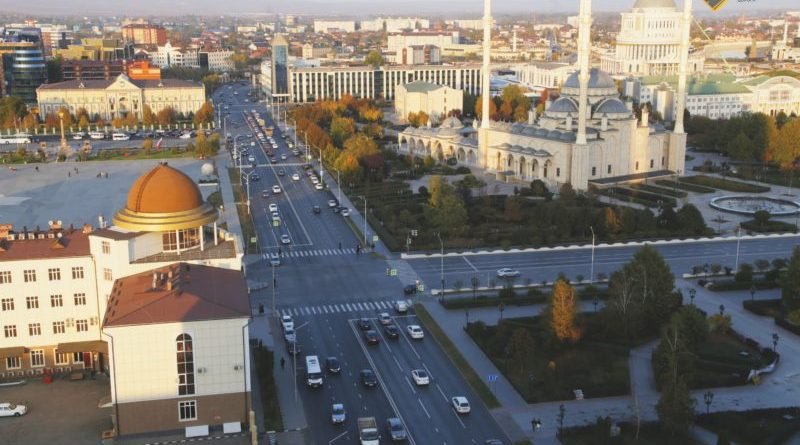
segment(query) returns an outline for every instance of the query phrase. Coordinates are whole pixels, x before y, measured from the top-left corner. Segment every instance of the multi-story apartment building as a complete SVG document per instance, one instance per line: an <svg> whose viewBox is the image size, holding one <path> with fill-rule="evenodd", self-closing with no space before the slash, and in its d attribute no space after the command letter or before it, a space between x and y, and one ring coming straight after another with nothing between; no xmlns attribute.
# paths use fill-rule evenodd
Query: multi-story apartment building
<svg viewBox="0 0 800 445"><path fill-rule="evenodd" d="M47 81L47 76L42 37L39 28L5 28L0 31L0 96L15 96L21 98L27 105L34 105L36 101L36 89Z"/></svg>
<svg viewBox="0 0 800 445"><path fill-rule="evenodd" d="M59 56L65 59L90 60L106 60L133 59L135 55L135 48L132 41L125 41L117 39L86 38L81 40L81 44L69 44L65 48L53 49L52 53L54 57Z"/></svg>
<svg viewBox="0 0 800 445"><path fill-rule="evenodd" d="M356 22L352 20L314 20L314 33L328 33L332 31L347 32L355 32L356 28Z"/></svg>
<svg viewBox="0 0 800 445"><path fill-rule="evenodd" d="M164 27L156 25L139 23L135 23L133 24L129 24L122 27L122 36L124 40L128 40L134 42L135 44L150 45L156 45L161 46L167 43L167 35L166 30Z"/></svg>
<svg viewBox="0 0 800 445"><path fill-rule="evenodd" d="M397 18L382 18L380 17L372 20L362 20L360 23L360 31L367 31L380 32L382 31L390 33L400 32L405 30L422 29L428 29L430 26L430 21L419 17Z"/></svg>
<svg viewBox="0 0 800 445"><path fill-rule="evenodd" d="M61 65L63 81L74 80L108 80L116 78L117 76L126 72L126 67L123 60L118 59L116 60L64 60Z"/></svg>

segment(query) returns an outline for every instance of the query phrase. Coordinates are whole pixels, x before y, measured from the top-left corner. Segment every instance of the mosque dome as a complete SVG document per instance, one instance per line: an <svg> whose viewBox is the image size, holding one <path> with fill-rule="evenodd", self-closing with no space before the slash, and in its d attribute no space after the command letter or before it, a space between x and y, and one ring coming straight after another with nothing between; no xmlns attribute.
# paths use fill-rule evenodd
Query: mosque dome
<svg viewBox="0 0 800 445"><path fill-rule="evenodd" d="M439 127L439 128L446 129L444 128L460 129L464 127L462 122L457 118L453 116L447 118L443 121Z"/></svg>
<svg viewBox="0 0 800 445"><path fill-rule="evenodd" d="M595 113L618 114L630 114L630 111L622 101L616 98L612 98L603 100L596 108Z"/></svg>
<svg viewBox="0 0 800 445"><path fill-rule="evenodd" d="M137 179L129 191L125 207L116 213L113 219L115 225L131 230L159 232L191 228L215 221L217 217L217 210L204 201L197 185L184 173L164 163L157 166Z"/></svg>
<svg viewBox="0 0 800 445"><path fill-rule="evenodd" d="M605 72L597 68L590 68L589 77L588 89L599 89L612 88L616 89L616 85L613 79ZM579 88L579 71L576 71L568 77L564 84L564 88Z"/></svg>
<svg viewBox="0 0 800 445"><path fill-rule="evenodd" d="M566 112L577 112L578 108L577 104L571 99L566 97L560 97L553 102L550 107L545 110L547 113Z"/></svg>

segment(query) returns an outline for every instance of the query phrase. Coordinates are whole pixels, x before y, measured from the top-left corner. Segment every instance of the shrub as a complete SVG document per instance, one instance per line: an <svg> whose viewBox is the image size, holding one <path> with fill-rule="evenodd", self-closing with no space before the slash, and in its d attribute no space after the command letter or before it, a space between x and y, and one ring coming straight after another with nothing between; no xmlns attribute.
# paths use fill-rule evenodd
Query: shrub
<svg viewBox="0 0 800 445"><path fill-rule="evenodd" d="M747 263L741 263L739 270L734 277L735 281L740 282L752 282L753 278L753 266Z"/></svg>
<svg viewBox="0 0 800 445"><path fill-rule="evenodd" d="M507 287L503 287L499 292L498 295L501 299L510 298L514 298L516 297L516 293L515 289L511 286L505 286Z"/></svg>
<svg viewBox="0 0 800 445"><path fill-rule="evenodd" d="M471 174L471 170L468 167L464 166L460 166L456 168L456 174Z"/></svg>

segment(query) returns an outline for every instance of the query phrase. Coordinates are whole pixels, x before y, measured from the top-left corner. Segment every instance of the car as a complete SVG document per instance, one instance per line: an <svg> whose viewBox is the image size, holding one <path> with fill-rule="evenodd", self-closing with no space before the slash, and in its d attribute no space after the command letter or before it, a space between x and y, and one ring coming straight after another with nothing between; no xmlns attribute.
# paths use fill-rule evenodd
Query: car
<svg viewBox="0 0 800 445"><path fill-rule="evenodd" d="M498 439L488 439L483 443L486 445L504 445L504 442Z"/></svg>
<svg viewBox="0 0 800 445"><path fill-rule="evenodd" d="M317 190L323 190L324 188L323 184L319 183L318 183L313 187Z"/></svg>
<svg viewBox="0 0 800 445"><path fill-rule="evenodd" d="M368 330L372 329L372 325L369 319L367 318L360 318L358 321L358 325L359 329L364 330Z"/></svg>
<svg viewBox="0 0 800 445"><path fill-rule="evenodd" d="M387 337L391 339L397 339L399 338L399 334L400 332L396 325L391 324L384 327L384 332Z"/></svg>
<svg viewBox="0 0 800 445"><path fill-rule="evenodd" d="M248 162L253 163L256 161L255 157L253 155L249 155L251 156L248 156Z"/></svg>
<svg viewBox="0 0 800 445"><path fill-rule="evenodd" d="M364 337L368 345L375 345L379 344L380 340L379 334L375 330L369 329L371 330L364 331Z"/></svg>
<svg viewBox="0 0 800 445"><path fill-rule="evenodd" d="M346 415L344 405L340 403L336 403L332 405L331 418L332 424L343 424L346 419Z"/></svg>
<svg viewBox="0 0 800 445"><path fill-rule="evenodd" d="M329 373L333 374L337 374L341 372L341 366L339 361L337 357L330 357L326 358L326 369Z"/></svg>
<svg viewBox="0 0 800 445"><path fill-rule="evenodd" d="M471 410L469 403L466 397L461 396L457 396L451 398L452 405L456 412L460 414L468 414Z"/></svg>
<svg viewBox="0 0 800 445"><path fill-rule="evenodd" d="M350 210L347 208L345 208L341 210L341 215L345 217L349 217L350 215Z"/></svg>
<svg viewBox="0 0 800 445"><path fill-rule="evenodd" d="M287 352L291 355L296 355L302 353L302 348L301 344L297 343L296 341L292 341L292 342L287 341L286 344L287 348Z"/></svg>
<svg viewBox="0 0 800 445"><path fill-rule="evenodd" d="M296 340L296 335L294 330L293 327L292 328L286 329L284 331L284 338L286 342L295 342Z"/></svg>
<svg viewBox="0 0 800 445"><path fill-rule="evenodd" d="M312 183L313 184L317 184L319 183L319 179L315 176L311 176L310 179Z"/></svg>
<svg viewBox="0 0 800 445"><path fill-rule="evenodd" d="M312 170L306 170L305 174L306 174L307 177L309 177L313 175L314 174Z"/></svg>
<svg viewBox="0 0 800 445"><path fill-rule="evenodd" d="M25 405L21 405L10 403L0 403L0 417L18 417L27 413L27 408Z"/></svg>
<svg viewBox="0 0 800 445"><path fill-rule="evenodd" d="M251 182L256 182L260 180L260 176L257 174L252 174L250 178Z"/></svg>
<svg viewBox="0 0 800 445"><path fill-rule="evenodd" d="M392 441L405 441L407 438L407 434L404 426L402 422L399 418L388 418L386 422L388 432L390 437Z"/></svg>
<svg viewBox="0 0 800 445"><path fill-rule="evenodd" d="M274 185L272 188L273 195L274 194L281 193L281 187L278 185Z"/></svg>
<svg viewBox="0 0 800 445"><path fill-rule="evenodd" d="M292 316L290 315L283 315L281 318L281 324L284 331L289 330L293 330L294 326L294 322Z"/></svg>
<svg viewBox="0 0 800 445"><path fill-rule="evenodd" d="M280 222L280 216L279 212L275 211L274 210L271 214L271 217L274 223L276 221Z"/></svg>
<svg viewBox="0 0 800 445"><path fill-rule="evenodd" d="M415 294L417 291L417 286L414 284L410 284L403 287L404 294L408 295Z"/></svg>
<svg viewBox="0 0 800 445"><path fill-rule="evenodd" d="M269 211L272 212L277 212L278 210L278 206L276 203L273 203L269 204Z"/></svg>
<svg viewBox="0 0 800 445"><path fill-rule="evenodd" d="M285 171L283 169L279 169L281 170L278 170L277 174L279 175L277 176L285 176Z"/></svg>
<svg viewBox="0 0 800 445"><path fill-rule="evenodd" d="M392 320L390 315L388 313L384 312L380 313L378 317L379 321L382 325L387 325L392 324Z"/></svg>
<svg viewBox="0 0 800 445"><path fill-rule="evenodd" d="M270 253L270 265L275 266L280 266L281 262L279 253Z"/></svg>
<svg viewBox="0 0 800 445"><path fill-rule="evenodd" d="M281 154L280 157L281 160L287 160L287 158L286 154ZM277 145L274 145L273 148L277 148Z"/></svg>
<svg viewBox="0 0 800 445"><path fill-rule="evenodd" d="M288 234L284 234L282 235L280 240L282 244L286 245L291 244L291 240Z"/></svg>
<svg viewBox="0 0 800 445"><path fill-rule="evenodd" d="M406 301L398 300L397 302L396 300L394 307L397 312L402 314L407 312L408 310L408 305Z"/></svg>
<svg viewBox="0 0 800 445"><path fill-rule="evenodd" d="M332 208L337 207L337 201L332 199L328 201L328 206Z"/></svg>
<svg viewBox="0 0 800 445"><path fill-rule="evenodd" d="M291 178L294 181L299 181L300 179L300 177L298 173L294 173Z"/></svg>
<svg viewBox="0 0 800 445"><path fill-rule="evenodd" d="M430 379L428 373L423 369L415 369L411 371L412 378L417 386L430 385Z"/></svg>
<svg viewBox="0 0 800 445"><path fill-rule="evenodd" d="M312 212L315 214L320 214L321 212L321 208L319 206L315 205L312 208Z"/></svg>
<svg viewBox="0 0 800 445"><path fill-rule="evenodd" d="M498 270L497 271L497 277L499 278L518 277L521 273L517 270L516 270L509 268L503 268Z"/></svg>
<svg viewBox="0 0 800 445"><path fill-rule="evenodd" d="M178 137L181 139L190 139L192 136L193 135L189 132L185 132L187 133L183 133Z"/></svg>
<svg viewBox="0 0 800 445"><path fill-rule="evenodd" d="M73 140L82 140L84 137L84 133L80 132L79 133L75 133L72 137Z"/></svg>
<svg viewBox="0 0 800 445"><path fill-rule="evenodd" d="M408 325L407 327L407 331L409 335L412 339L420 339L424 338L424 333L422 329L419 325Z"/></svg>
<svg viewBox="0 0 800 445"><path fill-rule="evenodd" d="M261 197L265 199L269 197L269 192L265 190L261 192Z"/></svg>
<svg viewBox="0 0 800 445"><path fill-rule="evenodd" d="M270 160L271 164L272 162L273 164L278 162L278 161L275 157L271 157Z"/></svg>
<svg viewBox="0 0 800 445"><path fill-rule="evenodd" d="M360 371L360 378L363 385L367 387L372 387L377 386L377 378L374 372L370 369L364 369Z"/></svg>

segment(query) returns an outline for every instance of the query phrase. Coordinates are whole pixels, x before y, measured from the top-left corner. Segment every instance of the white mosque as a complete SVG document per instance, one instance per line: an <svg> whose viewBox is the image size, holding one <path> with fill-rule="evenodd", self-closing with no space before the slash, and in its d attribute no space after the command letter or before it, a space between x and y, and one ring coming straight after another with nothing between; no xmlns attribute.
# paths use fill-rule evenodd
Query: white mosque
<svg viewBox="0 0 800 445"><path fill-rule="evenodd" d="M562 86L560 98L546 104L544 114L537 119L532 109L527 123L512 123L491 121L485 112L479 126L476 119L474 128L465 128L457 118L448 118L438 127L408 128L398 135L399 151L420 157L429 155L437 159L455 158L460 165L472 166L485 169L508 181L526 183L536 179L542 180L553 190L569 182L576 190L587 190L591 181L599 184L679 174L684 170L686 135L683 130L683 100L678 100L674 131L669 131L659 125L649 124L646 111L637 121L630 103L621 100L614 81L605 71L589 67L591 8L591 0L580 0L578 56L579 71L571 75ZM681 22L684 35L680 58L678 98L685 97L688 50L688 26L691 16L691 0L684 0L685 4ZM488 91L489 67L490 0L485 0L483 70L483 91ZM482 109L489 109L488 95L484 95Z"/></svg>

